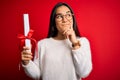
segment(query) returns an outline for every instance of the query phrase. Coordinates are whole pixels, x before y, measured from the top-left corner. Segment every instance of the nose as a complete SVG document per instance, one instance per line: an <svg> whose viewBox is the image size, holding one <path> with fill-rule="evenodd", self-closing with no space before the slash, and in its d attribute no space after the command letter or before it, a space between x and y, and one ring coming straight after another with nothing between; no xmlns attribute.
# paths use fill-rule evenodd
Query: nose
<svg viewBox="0 0 120 80"><path fill-rule="evenodd" d="M68 21L67 20L67 19L64 15L62 18L63 23L64 22Z"/></svg>

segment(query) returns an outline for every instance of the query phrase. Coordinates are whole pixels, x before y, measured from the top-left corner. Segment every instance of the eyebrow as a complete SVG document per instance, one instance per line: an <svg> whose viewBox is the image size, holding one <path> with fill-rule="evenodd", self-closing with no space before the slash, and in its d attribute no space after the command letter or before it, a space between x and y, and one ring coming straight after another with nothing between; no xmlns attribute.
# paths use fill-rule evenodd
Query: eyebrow
<svg viewBox="0 0 120 80"><path fill-rule="evenodd" d="M62 13L58 13L55 15L62 15ZM71 13L71 11L67 11L66 13Z"/></svg>
<svg viewBox="0 0 120 80"><path fill-rule="evenodd" d="M71 11L67 11L66 13L71 13Z"/></svg>

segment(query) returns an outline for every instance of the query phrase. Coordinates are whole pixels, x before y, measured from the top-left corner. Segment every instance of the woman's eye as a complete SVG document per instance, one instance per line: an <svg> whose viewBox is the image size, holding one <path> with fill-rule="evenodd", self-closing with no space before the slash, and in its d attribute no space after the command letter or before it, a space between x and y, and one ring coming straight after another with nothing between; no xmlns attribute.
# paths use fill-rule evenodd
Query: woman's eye
<svg viewBox="0 0 120 80"><path fill-rule="evenodd" d="M71 17L71 14L66 14L67 17Z"/></svg>
<svg viewBox="0 0 120 80"><path fill-rule="evenodd" d="M57 15L56 18L62 18L62 15Z"/></svg>

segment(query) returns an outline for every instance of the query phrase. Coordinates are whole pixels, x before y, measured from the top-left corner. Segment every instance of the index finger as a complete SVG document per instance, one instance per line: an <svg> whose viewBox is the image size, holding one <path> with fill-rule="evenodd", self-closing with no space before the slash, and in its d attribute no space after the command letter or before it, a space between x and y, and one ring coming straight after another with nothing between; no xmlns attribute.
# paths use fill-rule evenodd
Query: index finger
<svg viewBox="0 0 120 80"><path fill-rule="evenodd" d="M30 48L26 46L24 46L23 49L26 50L30 50Z"/></svg>

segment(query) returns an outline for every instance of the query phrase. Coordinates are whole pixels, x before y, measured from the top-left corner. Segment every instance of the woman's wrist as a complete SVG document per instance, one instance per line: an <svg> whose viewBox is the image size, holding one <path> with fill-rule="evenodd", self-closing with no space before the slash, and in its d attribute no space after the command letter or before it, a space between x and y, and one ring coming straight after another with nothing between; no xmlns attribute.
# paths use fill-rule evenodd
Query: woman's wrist
<svg viewBox="0 0 120 80"><path fill-rule="evenodd" d="M72 43L72 45L73 49L77 49L80 48L81 44L80 46L80 41L78 39L76 42Z"/></svg>
<svg viewBox="0 0 120 80"><path fill-rule="evenodd" d="M30 61L21 61L23 65L27 65L29 62Z"/></svg>

